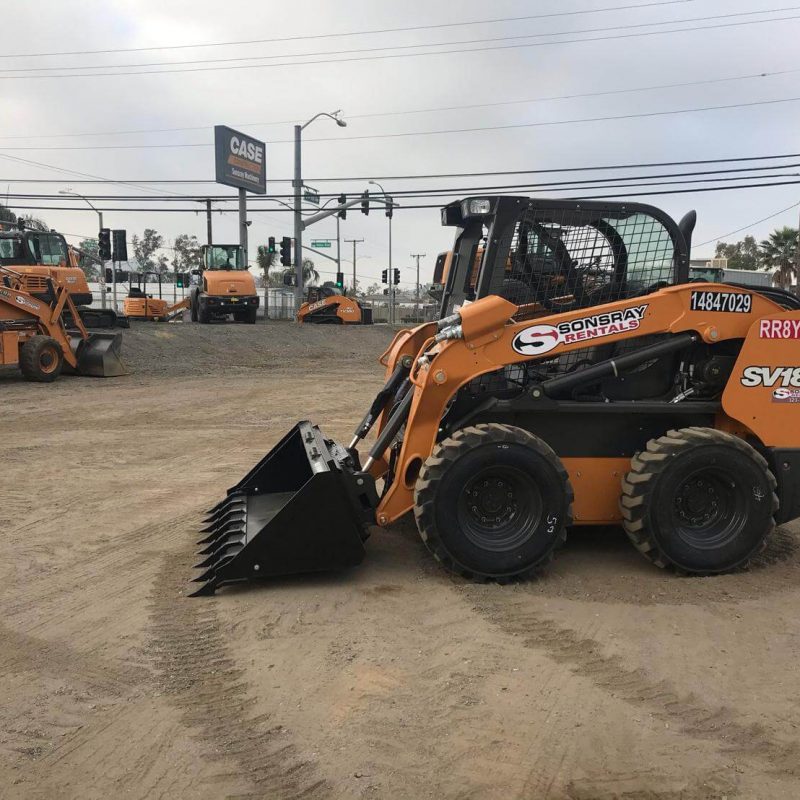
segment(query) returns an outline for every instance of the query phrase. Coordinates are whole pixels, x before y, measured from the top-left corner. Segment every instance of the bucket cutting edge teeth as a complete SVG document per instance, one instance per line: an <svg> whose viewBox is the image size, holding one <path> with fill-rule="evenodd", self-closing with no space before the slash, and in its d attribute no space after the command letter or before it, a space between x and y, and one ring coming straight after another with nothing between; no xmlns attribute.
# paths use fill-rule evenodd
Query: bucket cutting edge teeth
<svg viewBox="0 0 800 800"><path fill-rule="evenodd" d="M205 548L197 553L198 556L212 556L218 553L224 548L235 543L243 548L246 542L246 537L243 531L236 533L232 533Z"/></svg>
<svg viewBox="0 0 800 800"><path fill-rule="evenodd" d="M199 545L207 545L207 547L198 552L202 553L210 547L213 549L217 542L229 535L235 535L244 534L246 529L245 519L231 521L222 526L196 543Z"/></svg>
<svg viewBox="0 0 800 800"><path fill-rule="evenodd" d="M240 521L244 521L247 512L243 509L229 512L218 519L202 527L199 532L205 534L214 532L233 522Z"/></svg>

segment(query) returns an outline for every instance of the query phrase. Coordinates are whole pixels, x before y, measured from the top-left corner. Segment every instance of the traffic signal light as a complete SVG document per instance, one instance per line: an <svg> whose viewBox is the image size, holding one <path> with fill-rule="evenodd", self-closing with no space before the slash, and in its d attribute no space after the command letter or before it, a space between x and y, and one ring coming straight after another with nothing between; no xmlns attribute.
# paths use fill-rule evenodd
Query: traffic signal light
<svg viewBox="0 0 800 800"><path fill-rule="evenodd" d="M283 266L291 266L292 262L292 255L291 251L292 247L292 239L289 237L283 237L280 246L280 261Z"/></svg>
<svg viewBox="0 0 800 800"><path fill-rule="evenodd" d="M176 288L188 288L190 285L190 273L186 272L182 273L176 273Z"/></svg>
<svg viewBox="0 0 800 800"><path fill-rule="evenodd" d="M268 237L268 253L273 255L276 251L275 237Z"/></svg>
<svg viewBox="0 0 800 800"><path fill-rule="evenodd" d="M340 289L343 289L344 285L344 278L342 272L336 272L336 279L335 286Z"/></svg>
<svg viewBox="0 0 800 800"><path fill-rule="evenodd" d="M398 285L400 281L400 269L398 268L394 268L393 271L393 281L394 285Z"/></svg>
<svg viewBox="0 0 800 800"><path fill-rule="evenodd" d="M391 219L393 216L393 202L391 197L386 197L386 207L385 216Z"/></svg>
<svg viewBox="0 0 800 800"><path fill-rule="evenodd" d="M347 202L347 198L346 194L341 194L338 199L338 202L340 206L345 204ZM346 209L341 209L338 213L338 217L342 219L346 219Z"/></svg>
<svg viewBox="0 0 800 800"><path fill-rule="evenodd" d="M362 196L361 205L361 209L363 214L368 215L370 207L369 194L369 190L365 190Z"/></svg>
<svg viewBox="0 0 800 800"><path fill-rule="evenodd" d="M101 228L98 237L99 250L98 254L100 259L104 261L111 259L111 231L107 228Z"/></svg>
<svg viewBox="0 0 800 800"><path fill-rule="evenodd" d="M382 283L387 284L388 282L388 269L384 269L383 271L382 269Z"/></svg>
<svg viewBox="0 0 800 800"><path fill-rule="evenodd" d="M115 229L113 232L113 260L116 262L128 261L128 258L126 242L126 231L121 229L119 230Z"/></svg>

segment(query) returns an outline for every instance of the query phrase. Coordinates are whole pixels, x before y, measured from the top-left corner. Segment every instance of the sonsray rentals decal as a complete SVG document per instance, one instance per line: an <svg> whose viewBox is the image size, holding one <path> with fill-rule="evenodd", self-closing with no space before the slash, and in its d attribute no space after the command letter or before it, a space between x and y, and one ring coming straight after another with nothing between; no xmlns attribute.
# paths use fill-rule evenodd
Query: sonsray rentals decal
<svg viewBox="0 0 800 800"><path fill-rule="evenodd" d="M534 356L549 352L559 345L585 341L631 331L639 328L649 305L643 304L625 310L601 313L561 323L556 326L543 324L529 326L518 333L512 343L513 349L520 354Z"/></svg>
<svg viewBox="0 0 800 800"><path fill-rule="evenodd" d="M759 337L763 339L800 339L800 320L782 319L762 319L759 323Z"/></svg>
<svg viewBox="0 0 800 800"><path fill-rule="evenodd" d="M800 388L778 388L773 391L772 398L773 402L780 403L800 404Z"/></svg>
<svg viewBox="0 0 800 800"><path fill-rule="evenodd" d="M713 291L694 291L691 293L690 310L695 311L744 313L750 313L752 306L752 295L744 293Z"/></svg>

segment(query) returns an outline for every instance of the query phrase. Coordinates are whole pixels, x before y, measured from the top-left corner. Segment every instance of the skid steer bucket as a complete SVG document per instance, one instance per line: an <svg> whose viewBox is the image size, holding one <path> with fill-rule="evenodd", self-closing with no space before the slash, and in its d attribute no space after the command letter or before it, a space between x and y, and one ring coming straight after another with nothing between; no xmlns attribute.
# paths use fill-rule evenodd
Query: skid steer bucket
<svg viewBox="0 0 800 800"><path fill-rule="evenodd" d="M194 581L202 584L191 596L212 595L219 585L277 576L339 569L359 564L364 556L364 545L378 500L373 477L361 471L353 456L342 446L324 438L318 427L306 421L299 423L236 485L228 490L228 496L208 512L202 540L201 561L195 567L204 571Z"/></svg>
<svg viewBox="0 0 800 800"><path fill-rule="evenodd" d="M79 336L70 336L70 343L78 363L75 372L80 375L98 377L114 377L129 374L120 356L122 333L91 333L86 340Z"/></svg>

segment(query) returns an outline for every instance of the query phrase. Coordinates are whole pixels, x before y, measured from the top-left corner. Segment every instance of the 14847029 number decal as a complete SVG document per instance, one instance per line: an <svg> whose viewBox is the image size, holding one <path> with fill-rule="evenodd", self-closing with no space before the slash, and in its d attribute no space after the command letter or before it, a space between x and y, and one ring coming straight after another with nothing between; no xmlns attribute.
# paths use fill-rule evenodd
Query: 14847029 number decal
<svg viewBox="0 0 800 800"><path fill-rule="evenodd" d="M750 313L752 308L752 294L744 293L717 291L705 291L692 291L690 306L692 311L743 313Z"/></svg>

